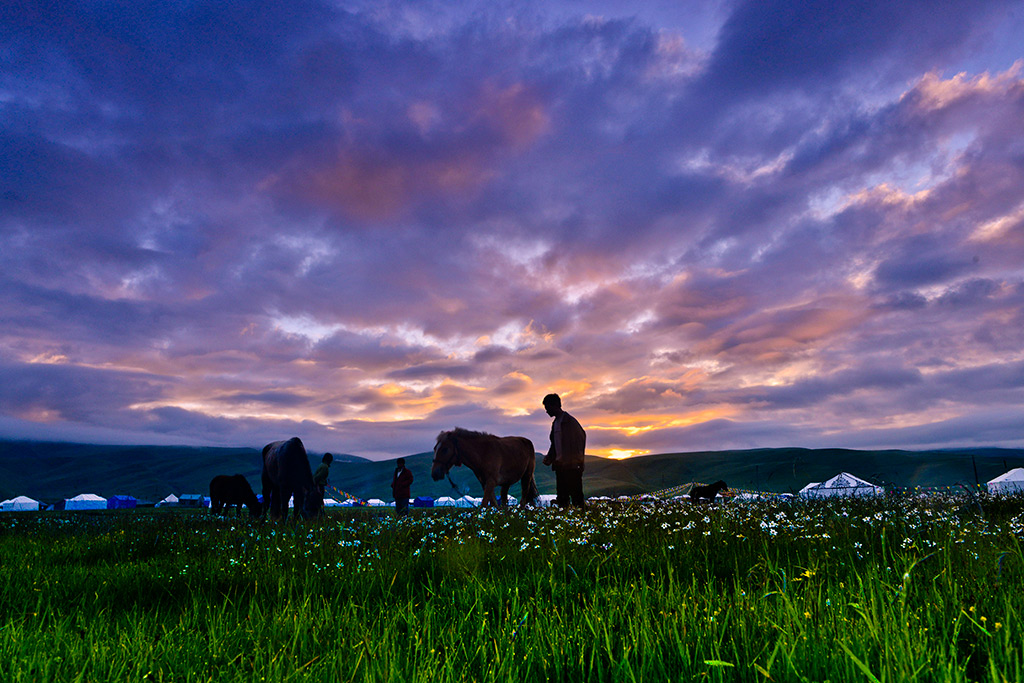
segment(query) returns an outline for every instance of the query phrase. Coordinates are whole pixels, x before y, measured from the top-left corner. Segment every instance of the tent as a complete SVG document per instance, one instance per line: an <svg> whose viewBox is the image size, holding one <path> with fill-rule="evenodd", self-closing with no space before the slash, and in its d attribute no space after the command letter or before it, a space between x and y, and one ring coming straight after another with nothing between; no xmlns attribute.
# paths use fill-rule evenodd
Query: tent
<svg viewBox="0 0 1024 683"><path fill-rule="evenodd" d="M129 495L116 495L108 498L106 508L109 509L129 509L137 507L138 503L137 499Z"/></svg>
<svg viewBox="0 0 1024 683"><path fill-rule="evenodd" d="M0 502L0 511L38 511L40 508L40 502L25 496L19 496L17 497Z"/></svg>
<svg viewBox="0 0 1024 683"><path fill-rule="evenodd" d="M64 510L85 510L106 509L107 505L106 499L94 494L80 494L72 498L65 500Z"/></svg>
<svg viewBox="0 0 1024 683"><path fill-rule="evenodd" d="M326 507L337 507L342 505L338 501L332 498L323 498L323 505L326 509Z"/></svg>
<svg viewBox="0 0 1024 683"><path fill-rule="evenodd" d="M553 505L557 495L551 494L542 494L537 497L534 504L538 507L548 507Z"/></svg>
<svg viewBox="0 0 1024 683"><path fill-rule="evenodd" d="M367 500L367 505L374 507L381 507L389 505L384 501L380 499L374 498L370 498L372 499Z"/></svg>
<svg viewBox="0 0 1024 683"><path fill-rule="evenodd" d="M156 504L156 507L172 506L176 506L180 503L178 497L173 494L172 493L165 498L160 501Z"/></svg>
<svg viewBox="0 0 1024 683"><path fill-rule="evenodd" d="M423 508L434 507L434 500L429 497L420 496L415 498L412 502L412 507Z"/></svg>
<svg viewBox="0 0 1024 683"><path fill-rule="evenodd" d="M1007 494L1024 493L1024 468L1015 468L986 483L989 494Z"/></svg>
<svg viewBox="0 0 1024 683"><path fill-rule="evenodd" d="M858 497L884 495L885 489L845 472L843 472L824 482L809 484L799 491L802 497L815 497L819 498L853 496Z"/></svg>

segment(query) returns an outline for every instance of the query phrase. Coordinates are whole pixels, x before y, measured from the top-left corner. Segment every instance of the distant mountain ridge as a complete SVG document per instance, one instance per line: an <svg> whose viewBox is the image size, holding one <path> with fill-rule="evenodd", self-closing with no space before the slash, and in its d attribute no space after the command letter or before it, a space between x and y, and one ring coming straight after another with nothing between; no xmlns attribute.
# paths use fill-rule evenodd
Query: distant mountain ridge
<svg viewBox="0 0 1024 683"><path fill-rule="evenodd" d="M708 482L723 478L732 488L779 492L796 491L811 481L822 481L844 470L880 485L908 487L936 487L983 483L1014 467L1024 467L1024 449L985 448L925 451L775 448L731 451L709 451L658 454L617 460L588 456L583 486L587 495L631 495L662 490L693 481ZM105 496L128 494L144 500L158 501L169 494L207 493L210 479L217 474L244 474L258 492L261 466L260 449L157 446L118 446L26 441L0 441L0 498L26 495L48 503L86 492ZM394 460L373 461L353 455L335 454L329 482L338 490L358 497L389 499ZM411 495L480 495L481 487L465 466L451 471L455 491L445 478L436 483L430 479L431 452L404 456L415 477ZM554 493L554 476L537 458L537 483L541 493ZM310 452L310 463L314 468L323 454ZM509 492L518 497L518 483Z"/></svg>

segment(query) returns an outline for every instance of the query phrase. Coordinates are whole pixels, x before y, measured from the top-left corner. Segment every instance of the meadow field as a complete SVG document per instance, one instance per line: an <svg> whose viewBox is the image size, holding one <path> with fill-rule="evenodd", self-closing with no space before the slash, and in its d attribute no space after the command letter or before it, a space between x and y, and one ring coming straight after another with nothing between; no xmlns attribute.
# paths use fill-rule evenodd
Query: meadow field
<svg viewBox="0 0 1024 683"><path fill-rule="evenodd" d="M0 680L7 681L536 681L1024 681L1024 553L1024 508L1020 499L962 495L870 500L731 503L710 507L679 502L593 505L584 511L532 510L417 510L405 520L367 509L337 510L316 521L276 524L198 512L143 510L88 513L9 513L0 518L0 557L5 575L0 594Z"/></svg>

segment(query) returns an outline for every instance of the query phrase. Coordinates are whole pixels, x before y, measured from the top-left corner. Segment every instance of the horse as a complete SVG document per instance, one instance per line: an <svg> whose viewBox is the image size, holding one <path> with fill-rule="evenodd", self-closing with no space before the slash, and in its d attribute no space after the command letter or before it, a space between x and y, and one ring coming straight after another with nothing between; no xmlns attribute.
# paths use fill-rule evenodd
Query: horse
<svg viewBox="0 0 1024 683"><path fill-rule="evenodd" d="M484 489L482 506L499 506L494 492L496 485L501 487L501 506L507 505L508 489L518 480L521 485L521 505L532 504L539 494L534 478L535 452L532 442L528 438L515 436L499 437L487 433L471 431L457 427L450 431L443 431L438 435L433 451L434 455L431 473L433 480L437 481L446 476L452 467L465 464L477 477Z"/></svg>
<svg viewBox="0 0 1024 683"><path fill-rule="evenodd" d="M719 480L710 485L702 486L696 486L692 488L689 494L691 502L695 503L700 502L709 502L713 501L720 491L728 491L725 481Z"/></svg>
<svg viewBox="0 0 1024 683"><path fill-rule="evenodd" d="M220 514L225 508L235 508L236 515L241 512L242 505L248 506L251 517L259 517L262 513L262 506L245 476L240 474L233 475L217 475L210 482L209 489L211 501L211 511L216 514Z"/></svg>
<svg viewBox="0 0 1024 683"><path fill-rule="evenodd" d="M300 439L294 437L285 441L277 441L266 445L262 451L263 464L262 479L264 505L274 520L283 519L287 514L288 500L294 496L294 506L295 516L312 517L320 512L323 502L313 481L312 474L305 448Z"/></svg>

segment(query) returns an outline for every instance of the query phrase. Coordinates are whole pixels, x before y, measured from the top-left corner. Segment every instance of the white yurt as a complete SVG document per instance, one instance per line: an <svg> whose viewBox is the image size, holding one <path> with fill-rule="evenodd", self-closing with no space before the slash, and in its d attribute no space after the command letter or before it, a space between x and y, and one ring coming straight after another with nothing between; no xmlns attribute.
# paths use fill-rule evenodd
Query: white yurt
<svg viewBox="0 0 1024 683"><path fill-rule="evenodd" d="M96 509L105 510L107 506L107 500L95 494L85 493L65 500L65 510L94 510Z"/></svg>
<svg viewBox="0 0 1024 683"><path fill-rule="evenodd" d="M884 495L885 489L846 472L842 472L827 481L815 484L809 484L799 491L802 497L816 497L820 498L831 497L856 496L855 497Z"/></svg>
<svg viewBox="0 0 1024 683"><path fill-rule="evenodd" d="M376 498L372 498L367 501L367 505L373 507L384 507L389 504L381 499Z"/></svg>
<svg viewBox="0 0 1024 683"><path fill-rule="evenodd" d="M17 496L17 497L0 502L0 511L38 511L40 508L40 502L25 496Z"/></svg>
<svg viewBox="0 0 1024 683"><path fill-rule="evenodd" d="M156 502L156 507L171 506L175 506L179 504L179 498L172 493L157 503Z"/></svg>
<svg viewBox="0 0 1024 683"><path fill-rule="evenodd" d="M535 505L538 507L547 507L553 505L557 495L551 494L540 494L535 501Z"/></svg>
<svg viewBox="0 0 1024 683"><path fill-rule="evenodd" d="M1024 493L1024 468L1015 468L995 478L987 483L987 489L990 494L1007 494Z"/></svg>

